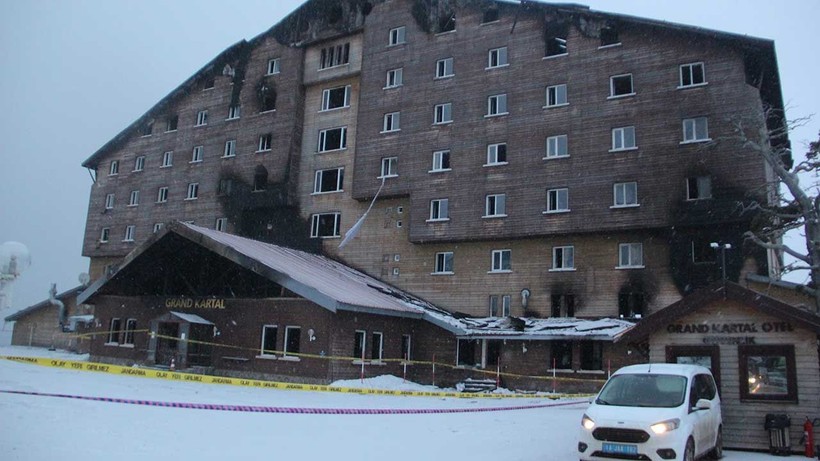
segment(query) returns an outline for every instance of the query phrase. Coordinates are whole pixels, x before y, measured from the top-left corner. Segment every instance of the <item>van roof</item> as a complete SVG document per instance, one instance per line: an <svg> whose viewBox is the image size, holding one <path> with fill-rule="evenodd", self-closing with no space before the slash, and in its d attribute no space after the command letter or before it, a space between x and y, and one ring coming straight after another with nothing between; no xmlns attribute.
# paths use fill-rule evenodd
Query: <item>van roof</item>
<svg viewBox="0 0 820 461"><path fill-rule="evenodd" d="M615 372L614 375L627 374L645 374L649 373L656 374L665 374L685 376L690 377L699 374L707 374L711 375L711 371L705 367L697 365L680 364L658 363L650 363L646 364L640 364L623 367Z"/></svg>

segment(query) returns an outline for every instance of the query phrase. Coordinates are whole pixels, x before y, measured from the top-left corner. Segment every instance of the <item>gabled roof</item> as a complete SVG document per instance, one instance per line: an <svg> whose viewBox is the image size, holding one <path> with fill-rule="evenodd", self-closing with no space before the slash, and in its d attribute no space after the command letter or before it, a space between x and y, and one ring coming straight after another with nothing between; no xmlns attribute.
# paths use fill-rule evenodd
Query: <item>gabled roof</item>
<svg viewBox="0 0 820 461"><path fill-rule="evenodd" d="M587 319L553 317L543 319L539 318L491 317L487 318L463 318L459 320L467 330L466 336L472 338L497 339L566 340L580 339L587 340L613 340L634 326L634 323L625 320L604 318L595 320Z"/></svg>
<svg viewBox="0 0 820 461"><path fill-rule="evenodd" d="M5 321L16 321L38 310L52 306L53 306L48 298L38 303L23 309L15 313L5 317ZM56 295L57 299L64 302L68 299L75 297L85 290L87 286L81 285Z"/></svg>
<svg viewBox="0 0 820 461"><path fill-rule="evenodd" d="M642 340L676 320L711 304L724 300L731 300L745 305L777 318L793 321L800 326L820 334L820 316L808 311L782 302L755 291L743 287L735 283L726 281L716 283L708 287L696 291L676 302L644 318L633 328L617 338L615 342L628 341L632 342Z"/></svg>
<svg viewBox="0 0 820 461"><path fill-rule="evenodd" d="M455 334L464 334L463 329L456 323L445 321L450 314L423 300L324 256L304 252L184 223L177 222L168 226L156 236L148 240L129 254L115 271L100 279L78 296L78 302L85 302L93 298L103 287L142 255L149 247L170 234L178 235L286 288L291 291L333 312L340 310L423 319L427 320Z"/></svg>

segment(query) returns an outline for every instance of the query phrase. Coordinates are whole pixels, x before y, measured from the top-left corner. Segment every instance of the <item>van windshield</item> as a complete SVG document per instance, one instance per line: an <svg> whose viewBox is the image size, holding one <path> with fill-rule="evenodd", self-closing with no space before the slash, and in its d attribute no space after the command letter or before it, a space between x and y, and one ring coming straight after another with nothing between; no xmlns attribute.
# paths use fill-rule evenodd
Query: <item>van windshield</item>
<svg viewBox="0 0 820 461"><path fill-rule="evenodd" d="M683 376L656 374L623 374L612 377L602 390L596 400L596 404L633 407L658 407L671 408L679 406L684 403L687 378Z"/></svg>

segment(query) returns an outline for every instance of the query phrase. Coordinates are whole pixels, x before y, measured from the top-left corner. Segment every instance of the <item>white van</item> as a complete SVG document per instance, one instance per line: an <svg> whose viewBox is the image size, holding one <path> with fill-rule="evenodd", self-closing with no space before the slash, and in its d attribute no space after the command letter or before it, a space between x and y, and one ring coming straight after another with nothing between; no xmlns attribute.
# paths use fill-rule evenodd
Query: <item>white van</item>
<svg viewBox="0 0 820 461"><path fill-rule="evenodd" d="M578 449L581 461L624 459L662 461L675 460L692 461L708 453L715 459L722 457L722 420L719 396L714 379L709 369L694 365L666 364L642 364L622 368L613 374L593 401L582 418Z"/></svg>

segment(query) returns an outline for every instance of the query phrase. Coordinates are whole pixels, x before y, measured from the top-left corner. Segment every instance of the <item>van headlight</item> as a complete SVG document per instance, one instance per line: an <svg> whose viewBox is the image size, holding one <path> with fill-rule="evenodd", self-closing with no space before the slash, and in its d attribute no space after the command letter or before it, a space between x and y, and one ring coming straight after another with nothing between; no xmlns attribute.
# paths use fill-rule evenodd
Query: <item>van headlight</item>
<svg viewBox="0 0 820 461"><path fill-rule="evenodd" d="M582 418L582 425L585 429L590 430L592 430L595 426L595 422L588 415L584 414Z"/></svg>
<svg viewBox="0 0 820 461"><path fill-rule="evenodd" d="M650 426L651 430L656 434L663 434L669 432L678 428L680 424L680 420L677 418L657 423Z"/></svg>

